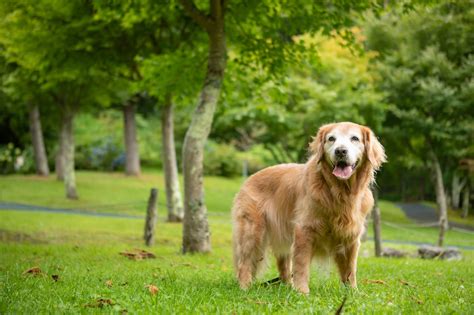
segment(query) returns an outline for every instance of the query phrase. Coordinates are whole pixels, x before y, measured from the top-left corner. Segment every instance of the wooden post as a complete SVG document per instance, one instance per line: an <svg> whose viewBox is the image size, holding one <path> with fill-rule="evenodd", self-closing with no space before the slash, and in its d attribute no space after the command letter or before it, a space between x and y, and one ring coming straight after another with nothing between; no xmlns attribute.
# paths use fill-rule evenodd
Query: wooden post
<svg viewBox="0 0 474 315"><path fill-rule="evenodd" d="M245 180L248 176L248 160L245 159L242 163L242 175Z"/></svg>
<svg viewBox="0 0 474 315"><path fill-rule="evenodd" d="M378 206L378 192L376 188L372 186L372 190L374 199L374 207L372 212L373 220L374 235L375 255L376 257L380 257L382 253L381 227L381 217L380 210Z"/></svg>
<svg viewBox="0 0 474 315"><path fill-rule="evenodd" d="M150 195L148 201L147 211L144 232L144 238L146 246L150 246L154 244L154 239L155 227L157 219L157 202L158 190L155 188L151 188Z"/></svg>

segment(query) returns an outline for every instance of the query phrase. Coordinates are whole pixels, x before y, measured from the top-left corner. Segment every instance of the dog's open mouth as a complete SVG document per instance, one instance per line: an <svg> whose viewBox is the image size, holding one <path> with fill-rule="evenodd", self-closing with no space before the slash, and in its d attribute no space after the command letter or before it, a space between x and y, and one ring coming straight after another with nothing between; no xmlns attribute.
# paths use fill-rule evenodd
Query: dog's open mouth
<svg viewBox="0 0 474 315"><path fill-rule="evenodd" d="M332 174L341 179L348 179L353 173L356 167L356 163L351 165L347 163L344 161L339 161L335 164Z"/></svg>

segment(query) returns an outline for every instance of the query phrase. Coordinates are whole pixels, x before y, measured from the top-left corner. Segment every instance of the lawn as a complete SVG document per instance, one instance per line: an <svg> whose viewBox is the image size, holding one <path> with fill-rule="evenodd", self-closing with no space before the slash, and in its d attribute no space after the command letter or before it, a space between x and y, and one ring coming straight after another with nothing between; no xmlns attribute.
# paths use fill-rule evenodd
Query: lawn
<svg viewBox="0 0 474 315"><path fill-rule="evenodd" d="M77 173L77 187L79 195L79 200L67 200L64 196L64 186L62 182L57 181L54 174L46 178L33 175L25 176L20 175L0 176L0 201L5 201L59 208L71 208L82 209L97 212L107 212L131 214L143 214L151 187L159 188L159 200L161 211L165 211L165 201L164 180L162 172L147 170L140 177L128 177L121 173L108 173L81 171ZM207 206L210 212L225 213L229 212L231 201L242 182L241 178L231 179L212 177L206 177L205 186Z"/></svg>
<svg viewBox="0 0 474 315"><path fill-rule="evenodd" d="M121 256L119 252L142 247L143 219L100 217L39 212L0 211L0 313L87 313L91 312L170 313L333 313L347 294L344 311L348 313L455 313L473 314L474 310L474 266L472 262L474 251L464 250L462 261L428 261L415 258L396 259L376 258L372 256L373 247L370 242L364 243L361 251L358 274L359 290L349 290L341 286L332 268L329 276L313 269L309 296L301 296L285 285L264 286L259 283L246 292L239 290L233 275L231 259L231 226L228 211L233 194L241 181L211 178L206 180L207 187L216 186L208 195L213 252L206 255L183 255L179 253L182 229L180 224L158 222L156 244L147 250L155 254L157 258L137 261ZM75 207L79 205L105 205L111 201L126 203L128 197L138 201L142 189L144 197L153 183L160 187L161 173L147 173L138 179L126 178L118 174L107 174L80 172L78 176L83 199L70 203L62 201L62 190L53 179L43 180L40 186L36 177L12 176L0 178L1 200L35 204ZM436 239L436 228L416 228L393 203L381 201L382 216L391 223L382 227L385 239L430 242ZM448 231L447 243L474 246L474 235ZM113 211L142 214L144 210L139 207L129 210L107 208L108 213ZM275 277L276 272L272 261L269 270L259 282ZM23 274L25 270L37 266L43 271L38 275ZM416 247L409 245L389 245L415 253ZM153 295L147 285L157 286L157 292Z"/></svg>

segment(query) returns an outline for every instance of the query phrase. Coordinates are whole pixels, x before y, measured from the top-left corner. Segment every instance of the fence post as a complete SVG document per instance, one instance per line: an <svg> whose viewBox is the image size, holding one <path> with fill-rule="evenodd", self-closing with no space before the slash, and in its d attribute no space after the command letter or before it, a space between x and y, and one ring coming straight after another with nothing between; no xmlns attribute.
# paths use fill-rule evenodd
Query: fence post
<svg viewBox="0 0 474 315"><path fill-rule="evenodd" d="M248 176L248 159L247 161L246 159L242 161L242 175L245 180Z"/></svg>
<svg viewBox="0 0 474 315"><path fill-rule="evenodd" d="M154 241L155 226L157 219L157 204L158 190L155 188L151 188L150 195L148 201L147 211L144 231L144 235L145 245L149 246L153 245Z"/></svg>

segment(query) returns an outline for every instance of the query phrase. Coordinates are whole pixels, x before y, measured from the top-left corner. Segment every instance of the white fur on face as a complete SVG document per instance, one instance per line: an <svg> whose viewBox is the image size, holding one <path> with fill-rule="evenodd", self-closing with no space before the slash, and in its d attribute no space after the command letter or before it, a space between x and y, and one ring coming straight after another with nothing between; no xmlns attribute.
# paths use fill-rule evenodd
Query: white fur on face
<svg viewBox="0 0 474 315"><path fill-rule="evenodd" d="M346 164L351 166L355 169L357 166L363 155L364 149L363 136L360 128L353 126L341 125L335 127L326 134L324 148L326 160L335 166L340 162L345 162ZM347 150L347 154L343 157L339 157L335 154L337 149L343 149ZM348 178L340 178L344 180ZM348 176L352 175L352 173Z"/></svg>

